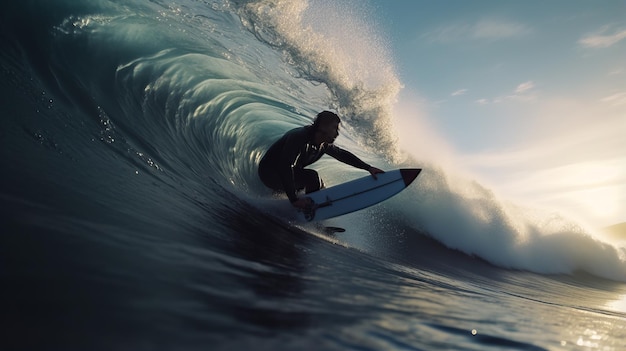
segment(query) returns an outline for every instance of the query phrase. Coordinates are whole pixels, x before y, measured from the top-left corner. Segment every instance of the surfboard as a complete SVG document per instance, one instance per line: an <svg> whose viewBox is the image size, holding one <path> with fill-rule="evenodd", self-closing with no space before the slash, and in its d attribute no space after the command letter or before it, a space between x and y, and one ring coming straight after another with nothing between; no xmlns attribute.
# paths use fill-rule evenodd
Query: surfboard
<svg viewBox="0 0 626 351"><path fill-rule="evenodd" d="M410 185L422 170L415 168L411 169L398 169L375 175L378 179L375 179L370 175L341 184L320 190L306 195L311 201L311 205L300 213L303 219L307 221L315 221L327 219L357 211L377 204L395 195Z"/></svg>

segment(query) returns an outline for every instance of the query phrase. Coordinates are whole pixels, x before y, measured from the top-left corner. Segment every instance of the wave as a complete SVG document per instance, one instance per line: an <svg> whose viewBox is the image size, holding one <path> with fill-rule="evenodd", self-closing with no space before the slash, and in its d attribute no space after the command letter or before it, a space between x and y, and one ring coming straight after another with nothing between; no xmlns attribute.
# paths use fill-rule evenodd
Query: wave
<svg viewBox="0 0 626 351"><path fill-rule="evenodd" d="M396 140L392 126L392 107L401 86L390 58L389 50L383 39L366 19L371 16L361 4L351 1L339 3L330 1L319 1L312 4L308 1L271 0L244 2L240 8L244 25L262 42L280 51L288 62L298 71L298 77L311 81L323 83L331 94L330 108L337 110L352 129L351 134L359 135L361 143L370 147L371 151L384 150L380 154L392 159L396 154Z"/></svg>
<svg viewBox="0 0 626 351"><path fill-rule="evenodd" d="M393 64L393 56L374 27L367 23L368 10L351 3L292 1L285 0L205 2L130 1L123 4L102 0L81 3L34 1L4 5L3 17L4 47L14 48L2 54L5 71L19 72L10 87L22 86L22 81L36 81L26 94L37 104L37 113L23 120L4 122L20 124L27 137L15 142L15 149L34 142L76 159L87 150L94 150L85 168L109 162L101 177L121 177L139 189L122 195L133 204L156 190L150 182L140 183L131 178L140 173L149 174L154 182L171 186L192 204L200 194L215 200L208 214L218 218L233 196L253 203L270 195L257 178L256 166L266 148L286 130L309 123L318 110L335 109L345 119L340 143L380 168L421 167L425 170L408 190L377 208L343 218L355 231L377 233L371 240L386 247L389 236L407 241L426 235L449 248L505 268L552 274L585 271L605 278L626 281L626 253L623 248L602 241L571 220L545 210L527 210L507 203L481 184L454 176L462 172L410 155L416 150L401 150L396 136L393 109L402 86ZM329 185L356 176L357 172L323 159L317 166ZM76 194L90 194L93 181L74 175ZM38 179L38 166L23 159L20 164L28 163L19 171ZM105 203L118 192L96 192L95 196ZM21 21L28 17L44 19L32 26ZM383 254L395 257L393 249ZM358 240L345 244L359 246ZM424 252L415 246L416 255Z"/></svg>
<svg viewBox="0 0 626 351"><path fill-rule="evenodd" d="M424 174L419 187L414 190L414 198L409 209L405 206L396 206L393 211L402 212L408 224L429 234L448 247L485 260L499 267L536 272L544 274L568 274L583 271L606 278L622 281L626 278L626 249L604 241L592 232L573 221L551 210L522 207L502 200L490 190L473 181L455 178L442 172L432 168Z"/></svg>

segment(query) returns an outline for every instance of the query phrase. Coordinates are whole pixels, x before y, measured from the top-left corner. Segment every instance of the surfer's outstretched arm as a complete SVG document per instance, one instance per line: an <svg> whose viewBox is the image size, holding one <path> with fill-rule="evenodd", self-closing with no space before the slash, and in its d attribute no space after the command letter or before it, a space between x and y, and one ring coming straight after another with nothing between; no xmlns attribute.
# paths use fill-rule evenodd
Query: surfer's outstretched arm
<svg viewBox="0 0 626 351"><path fill-rule="evenodd" d="M378 168L372 166L366 163L359 158L355 155L350 152L339 147L334 145L329 145L326 151L327 154L340 161L347 164L360 169L367 170L371 174L374 179L377 179L376 174L384 173L384 171Z"/></svg>

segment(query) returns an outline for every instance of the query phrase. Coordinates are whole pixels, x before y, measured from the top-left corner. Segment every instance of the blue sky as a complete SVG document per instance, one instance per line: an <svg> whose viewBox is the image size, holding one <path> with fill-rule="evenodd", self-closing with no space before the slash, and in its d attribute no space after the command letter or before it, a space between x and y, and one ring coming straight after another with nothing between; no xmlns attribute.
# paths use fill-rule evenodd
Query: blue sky
<svg viewBox="0 0 626 351"><path fill-rule="evenodd" d="M593 226L605 226L626 221L626 87L626 1L450 1L370 0L370 13L387 44L403 87L396 112L399 125L410 124L411 118L420 120L419 128L427 128L435 145L442 150L441 154L431 153L431 157L440 157L472 175L503 197L524 204L555 209ZM412 139L407 128L399 128L401 140Z"/></svg>

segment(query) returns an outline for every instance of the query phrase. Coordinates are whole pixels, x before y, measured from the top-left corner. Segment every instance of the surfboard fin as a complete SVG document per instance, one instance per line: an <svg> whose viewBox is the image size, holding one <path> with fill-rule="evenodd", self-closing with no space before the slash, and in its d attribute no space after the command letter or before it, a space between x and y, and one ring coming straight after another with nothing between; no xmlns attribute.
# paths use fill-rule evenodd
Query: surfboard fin
<svg viewBox="0 0 626 351"><path fill-rule="evenodd" d="M346 231L346 229L339 227L329 226L327 226L323 228L324 232L328 235L332 235L336 233L341 233Z"/></svg>

